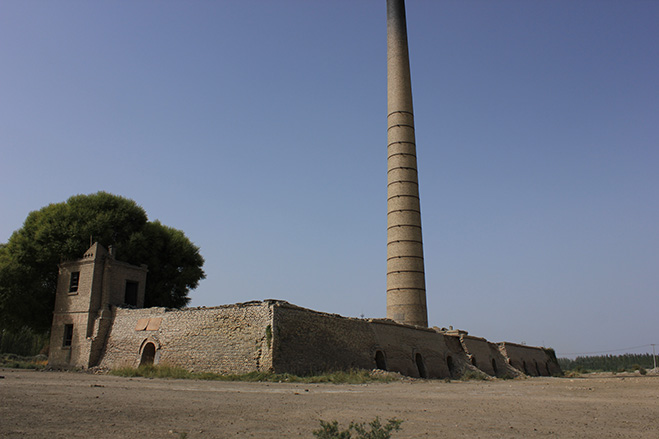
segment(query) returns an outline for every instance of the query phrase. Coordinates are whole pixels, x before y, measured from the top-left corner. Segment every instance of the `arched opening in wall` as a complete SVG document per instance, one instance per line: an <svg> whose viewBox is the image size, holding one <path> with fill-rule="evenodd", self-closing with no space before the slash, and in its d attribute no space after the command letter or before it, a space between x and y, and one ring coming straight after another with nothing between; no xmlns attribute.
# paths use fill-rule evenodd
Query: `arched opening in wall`
<svg viewBox="0 0 659 439"><path fill-rule="evenodd" d="M449 373L449 377L453 377L454 373L455 373L454 368L454 364L451 356L447 356L446 360Z"/></svg>
<svg viewBox="0 0 659 439"><path fill-rule="evenodd" d="M523 361L523 370L526 375L530 374L529 373L527 367L527 365L525 361Z"/></svg>
<svg viewBox="0 0 659 439"><path fill-rule="evenodd" d="M541 375L540 370L538 364L536 360L534 360L534 363L537 375L539 376Z"/></svg>
<svg viewBox="0 0 659 439"><path fill-rule="evenodd" d="M422 355L420 353L416 353L415 358L416 363L419 375L422 378L427 378L427 373L425 365L423 361Z"/></svg>
<svg viewBox="0 0 659 439"><path fill-rule="evenodd" d="M387 369L386 360L383 352L379 350L375 352L375 356L376 368L382 370L386 371Z"/></svg>
<svg viewBox="0 0 659 439"><path fill-rule="evenodd" d="M547 375L547 376L551 376L550 367L549 361L548 360L545 364Z"/></svg>
<svg viewBox="0 0 659 439"><path fill-rule="evenodd" d="M495 376L496 375L498 374L498 370L497 365L495 359L492 359L491 364L492 362L492 368Z"/></svg>
<svg viewBox="0 0 659 439"><path fill-rule="evenodd" d="M472 355L470 362L471 360L471 364L475 367L478 367L477 361L475 357L473 356Z"/></svg>
<svg viewBox="0 0 659 439"><path fill-rule="evenodd" d="M155 347L154 343L150 342L143 347L141 359L140 366L147 365L151 365L154 363L155 355Z"/></svg>

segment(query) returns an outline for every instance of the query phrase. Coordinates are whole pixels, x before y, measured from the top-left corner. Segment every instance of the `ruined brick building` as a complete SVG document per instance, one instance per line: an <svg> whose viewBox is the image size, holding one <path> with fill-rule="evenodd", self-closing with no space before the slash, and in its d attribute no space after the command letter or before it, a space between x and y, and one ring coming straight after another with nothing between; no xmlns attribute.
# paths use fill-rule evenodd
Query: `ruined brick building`
<svg viewBox="0 0 659 439"><path fill-rule="evenodd" d="M223 373L244 373L252 371L270 371L302 374L329 370L357 368L390 370L414 377L459 377L467 370L475 367L491 376L515 376L522 372L529 375L552 375L560 372L558 364L544 349L509 343L492 343L464 332L402 324L388 319L368 319L350 318L310 310L277 300L258 301L207 308L176 309L142 308L147 269L120 262L100 244L94 244L81 259L60 264L58 285L51 337L49 364L56 367L111 368L144 364L172 364L189 370Z"/></svg>
<svg viewBox="0 0 659 439"><path fill-rule="evenodd" d="M356 368L389 370L415 377L459 377L468 369L477 369L491 376L552 375L561 372L554 355L545 349L510 343L492 343L464 332L428 327L418 177L404 0L387 0L388 94L388 136L387 319L357 319L305 309L277 299L215 307L177 310L161 308L143 308L147 268L134 266L117 261L112 252L95 243L80 260L60 264L51 339L49 363L54 366L114 368L144 364L170 364L190 370L224 373L243 373L253 371L302 374L332 370Z"/></svg>

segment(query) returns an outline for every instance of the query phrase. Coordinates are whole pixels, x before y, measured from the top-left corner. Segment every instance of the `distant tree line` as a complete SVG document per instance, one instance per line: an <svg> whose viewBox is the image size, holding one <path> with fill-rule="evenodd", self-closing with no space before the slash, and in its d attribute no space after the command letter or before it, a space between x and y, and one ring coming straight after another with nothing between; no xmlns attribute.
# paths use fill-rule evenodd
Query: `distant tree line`
<svg viewBox="0 0 659 439"><path fill-rule="evenodd" d="M653 368L653 354L624 354L621 355L580 356L573 360L566 358L558 358L558 362L564 372L572 370L579 371L596 371L619 372Z"/></svg>

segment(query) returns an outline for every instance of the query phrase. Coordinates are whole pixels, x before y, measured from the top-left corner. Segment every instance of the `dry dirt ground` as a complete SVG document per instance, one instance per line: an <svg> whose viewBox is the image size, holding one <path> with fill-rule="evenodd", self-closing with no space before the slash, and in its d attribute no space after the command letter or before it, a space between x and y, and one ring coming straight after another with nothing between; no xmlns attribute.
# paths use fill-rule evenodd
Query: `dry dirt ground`
<svg viewBox="0 0 659 439"><path fill-rule="evenodd" d="M361 385L222 382L129 378L70 372L45 372L2 369L0 383L0 438L208 438L253 437L267 438L312 437L312 431L319 426L319 420L338 420L345 427L351 420L369 421L378 415L382 420L394 417L404 420L402 428L393 438L548 438L659 438L659 376L592 376L585 378L534 378L515 380L452 382L418 380Z"/></svg>

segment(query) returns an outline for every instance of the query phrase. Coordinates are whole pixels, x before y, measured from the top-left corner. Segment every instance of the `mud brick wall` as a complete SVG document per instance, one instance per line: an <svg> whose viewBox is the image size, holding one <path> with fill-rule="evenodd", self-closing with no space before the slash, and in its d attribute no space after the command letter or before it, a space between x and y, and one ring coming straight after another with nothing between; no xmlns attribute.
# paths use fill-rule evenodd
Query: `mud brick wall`
<svg viewBox="0 0 659 439"><path fill-rule="evenodd" d="M367 320L341 318L336 315L314 312L291 305L277 304L273 324L273 363L275 372L301 374L358 368L371 369L375 368L375 353L377 342Z"/></svg>
<svg viewBox="0 0 659 439"><path fill-rule="evenodd" d="M101 277L100 270L95 270L96 266L103 264L91 259L60 264L50 342L49 365L59 367L88 367L91 347L91 338L93 331L93 322L89 317L89 313L95 311L100 304L100 294L93 295L92 291L100 291ZM71 346L63 346L65 325L73 324L73 330ZM80 272L77 291L69 292L70 281L72 272Z"/></svg>
<svg viewBox="0 0 659 439"><path fill-rule="evenodd" d="M68 314L55 314L53 318L53 325L51 331L49 361L49 365L58 367L60 366L64 367L71 366L84 368L89 366L89 359L91 347L91 341L87 336L88 314L84 313L70 313ZM65 327L68 324L73 325L72 341L71 346L63 346Z"/></svg>
<svg viewBox="0 0 659 439"><path fill-rule="evenodd" d="M467 335L462 335L460 339L466 351L471 357L471 363L479 369L487 374L492 376L509 377L515 377L520 373L509 365L507 359L501 352L498 345L487 341L486 339Z"/></svg>
<svg viewBox="0 0 659 439"><path fill-rule="evenodd" d="M426 371L426 378L443 378L450 377L455 374L455 370L462 370L466 365L466 356L460 345L447 343L451 338L430 329L418 328L376 321L372 326L387 355L388 367L391 363L391 369L406 375L416 377L420 377L418 361L421 361ZM449 362L453 364L454 371L449 370Z"/></svg>
<svg viewBox="0 0 659 439"><path fill-rule="evenodd" d="M193 372L202 371L221 373L244 373L252 371L266 371L272 369L271 339L268 335L272 322L272 305L267 302L259 302L207 308L197 308L181 310L169 310L162 308L134 309L115 308L113 325L107 341L105 352L99 365L105 368L115 368L123 366L137 367L140 363L144 347L149 343L153 343L156 349L155 364L167 364L184 368ZM138 324L148 321L151 328L140 329Z"/></svg>
<svg viewBox="0 0 659 439"><path fill-rule="evenodd" d="M98 309L100 305L100 294L93 295L92 292L100 291L99 287L102 282L102 270L97 268L102 266L102 262L96 262L93 258L79 262L77 261L60 264L59 271L54 314L62 313L87 312ZM70 293L69 288L71 276L72 272L80 272L77 292Z"/></svg>
<svg viewBox="0 0 659 439"><path fill-rule="evenodd" d="M427 377L444 377L449 375L446 358L452 354L455 358L455 364L460 365L466 359L459 344L455 353L448 346L443 335L429 329L423 329L382 321L351 318L309 310L285 303L278 303L275 308L273 329L274 333L273 362L275 371L301 374L355 368L372 369L376 368L376 351L382 351L386 362L387 370L399 372L408 376L419 377L421 372L417 363L417 354L421 355L420 359Z"/></svg>
<svg viewBox="0 0 659 439"><path fill-rule="evenodd" d="M544 375L542 376L561 374L560 367L557 362L546 353L542 348L516 344L514 343L504 342L499 344L499 348L503 355L507 357L511 366L528 375L535 376Z"/></svg>

